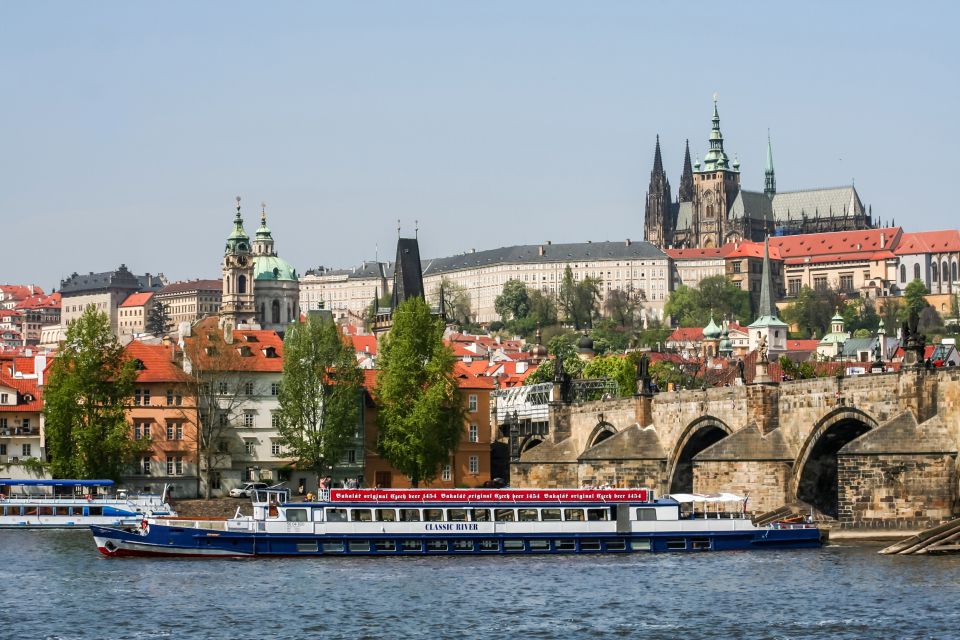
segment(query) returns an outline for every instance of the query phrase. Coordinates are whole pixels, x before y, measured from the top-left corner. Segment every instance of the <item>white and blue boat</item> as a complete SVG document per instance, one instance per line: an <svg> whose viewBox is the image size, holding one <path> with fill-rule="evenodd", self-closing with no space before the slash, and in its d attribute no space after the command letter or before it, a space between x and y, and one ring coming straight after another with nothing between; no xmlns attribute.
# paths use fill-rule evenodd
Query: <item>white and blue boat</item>
<svg viewBox="0 0 960 640"><path fill-rule="evenodd" d="M623 553L640 552L692 552L765 549L813 548L821 545L821 530L810 524L757 526L740 509L728 512L715 507L714 512L682 513L681 502L670 497L657 499L649 489L566 489L550 490L504 489L453 490L334 489L322 492L319 501L290 502L287 489L273 488L255 493L252 516L239 516L225 520L192 520L147 518L136 528L91 526L97 549L106 556L187 556L210 557L296 556L364 556Z"/></svg>
<svg viewBox="0 0 960 640"><path fill-rule="evenodd" d="M143 494L129 495L123 491L109 493L115 482L111 480L66 480L0 479L0 528L33 529L66 528L83 528L94 525L128 526L132 524L138 525L146 517L176 516L166 499L166 488L163 494Z"/></svg>

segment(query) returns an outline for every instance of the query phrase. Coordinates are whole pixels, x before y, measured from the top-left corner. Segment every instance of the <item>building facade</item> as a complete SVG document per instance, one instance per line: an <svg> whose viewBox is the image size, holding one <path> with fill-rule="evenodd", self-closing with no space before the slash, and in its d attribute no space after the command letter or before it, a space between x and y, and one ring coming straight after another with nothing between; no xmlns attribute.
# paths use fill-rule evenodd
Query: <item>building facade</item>
<svg viewBox="0 0 960 640"><path fill-rule="evenodd" d="M154 292L143 292L132 294L118 306L118 337L123 341L145 334L147 317L154 304Z"/></svg>
<svg viewBox="0 0 960 640"><path fill-rule="evenodd" d="M364 261L361 265L353 269L330 269L322 267L308 271L300 279L300 308L306 311L325 309L331 311L336 320L347 318L360 319L365 317L374 299L383 297L389 293L389 283L393 276L393 264L375 261Z"/></svg>
<svg viewBox="0 0 960 640"><path fill-rule="evenodd" d="M165 305L173 330L182 322L192 323L203 318L219 314L221 304L223 284L221 280L202 279L171 283L164 287L155 294L156 303Z"/></svg>
<svg viewBox="0 0 960 640"><path fill-rule="evenodd" d="M8 465L4 468L4 475L11 477L29 477L28 467L22 466L29 461L45 461L44 421L41 383L36 377L28 378L16 377L0 371L0 464Z"/></svg>
<svg viewBox="0 0 960 640"><path fill-rule="evenodd" d="M920 279L931 294L956 294L960 289L960 272L960 231L954 230L904 233L894 252L898 260L896 282L899 289L903 290L911 281Z"/></svg>
<svg viewBox="0 0 960 640"><path fill-rule="evenodd" d="M112 272L94 273L83 275L75 273L61 282L60 290L61 298L61 330L64 334L69 323L80 317L86 308L92 307L108 316L113 334L119 335L119 305L132 294L139 292L157 292L168 283L163 274L136 276L123 263L118 269Z"/></svg>

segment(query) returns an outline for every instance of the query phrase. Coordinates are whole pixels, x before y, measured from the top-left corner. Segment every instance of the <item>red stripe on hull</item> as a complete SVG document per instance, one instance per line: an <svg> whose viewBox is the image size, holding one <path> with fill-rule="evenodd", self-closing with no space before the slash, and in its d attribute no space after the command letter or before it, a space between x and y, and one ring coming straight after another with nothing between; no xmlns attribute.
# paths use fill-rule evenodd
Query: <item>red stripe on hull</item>
<svg viewBox="0 0 960 640"><path fill-rule="evenodd" d="M249 554L215 554L167 552L160 552L118 548L111 551L102 546L98 546L98 551L105 556L110 557L180 557L203 558L240 558L253 557Z"/></svg>

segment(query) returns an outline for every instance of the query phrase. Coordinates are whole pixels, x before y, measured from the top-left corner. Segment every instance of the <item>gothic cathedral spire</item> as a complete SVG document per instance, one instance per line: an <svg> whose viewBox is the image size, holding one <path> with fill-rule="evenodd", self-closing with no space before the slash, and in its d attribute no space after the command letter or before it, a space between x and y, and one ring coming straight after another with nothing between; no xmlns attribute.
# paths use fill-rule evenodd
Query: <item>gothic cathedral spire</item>
<svg viewBox="0 0 960 640"><path fill-rule="evenodd" d="M689 141L687 138L685 146L685 153L682 174L679 189L679 202L692 202L694 194L694 185L693 170L690 156Z"/></svg>
<svg viewBox="0 0 960 640"><path fill-rule="evenodd" d="M670 186L663 165L658 135L656 141L654 162L646 198L645 219L645 240L661 248L669 246L672 242L673 228L673 218L671 212L671 201Z"/></svg>
<svg viewBox="0 0 960 640"><path fill-rule="evenodd" d="M775 176L772 155L772 147L770 139L770 134L768 128L768 143L766 164L765 171L765 183L764 192L767 197L772 199L776 192Z"/></svg>

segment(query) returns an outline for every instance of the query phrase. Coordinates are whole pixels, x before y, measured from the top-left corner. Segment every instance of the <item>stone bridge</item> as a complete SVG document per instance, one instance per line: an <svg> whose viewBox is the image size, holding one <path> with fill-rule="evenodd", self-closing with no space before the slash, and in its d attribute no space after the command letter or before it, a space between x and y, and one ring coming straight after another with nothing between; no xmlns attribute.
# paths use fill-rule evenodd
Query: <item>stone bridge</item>
<svg viewBox="0 0 960 640"><path fill-rule="evenodd" d="M954 516L957 511L957 453L960 442L960 371L951 369L931 371L913 369L899 372L661 393L657 395L576 403L550 402L548 423L528 431L510 465L511 483L516 486L574 486L604 484L655 487L660 493L733 491L749 495L748 508L758 513L801 501L851 527L918 527Z"/></svg>

